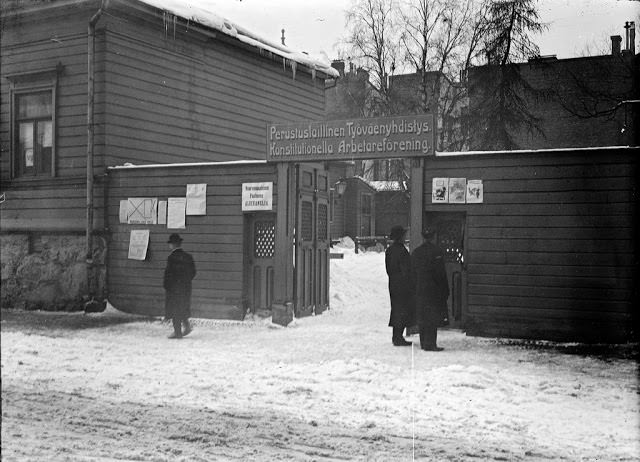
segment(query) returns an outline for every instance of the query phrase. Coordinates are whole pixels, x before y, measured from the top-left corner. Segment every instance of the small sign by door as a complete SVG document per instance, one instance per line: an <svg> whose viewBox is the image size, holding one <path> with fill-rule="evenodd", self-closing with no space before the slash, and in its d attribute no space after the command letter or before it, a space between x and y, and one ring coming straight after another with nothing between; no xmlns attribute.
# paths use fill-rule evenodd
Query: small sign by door
<svg viewBox="0 0 640 462"><path fill-rule="evenodd" d="M273 182L264 182L260 183L242 183L242 211L271 211L273 206Z"/></svg>

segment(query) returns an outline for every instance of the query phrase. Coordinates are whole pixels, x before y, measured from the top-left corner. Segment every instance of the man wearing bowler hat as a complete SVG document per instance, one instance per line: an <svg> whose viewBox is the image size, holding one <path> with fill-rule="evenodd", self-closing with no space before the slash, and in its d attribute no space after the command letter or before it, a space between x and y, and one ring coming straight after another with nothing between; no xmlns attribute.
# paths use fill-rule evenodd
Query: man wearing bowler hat
<svg viewBox="0 0 640 462"><path fill-rule="evenodd" d="M389 237L393 242L385 251L385 266L389 281L389 290L391 306L389 325L392 329L392 345L397 346L408 346L412 344L403 337L404 329L414 324L414 303L410 255L404 244L406 231L401 225L395 225L391 230Z"/></svg>
<svg viewBox="0 0 640 462"><path fill-rule="evenodd" d="M189 334L192 330L189 322L192 284L192 280L196 274L196 269L192 256L181 248L182 240L179 234L171 234L168 241L171 251L168 257L164 275L164 288L166 293L165 302L165 318L172 319L174 332L169 338L174 339L178 339ZM184 324L184 331L181 329Z"/></svg>

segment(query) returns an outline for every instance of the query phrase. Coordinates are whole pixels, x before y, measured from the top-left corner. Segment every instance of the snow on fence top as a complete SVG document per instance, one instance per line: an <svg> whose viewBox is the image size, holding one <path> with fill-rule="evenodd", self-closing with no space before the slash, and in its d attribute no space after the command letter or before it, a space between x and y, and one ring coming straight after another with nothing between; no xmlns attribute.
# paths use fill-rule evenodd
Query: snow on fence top
<svg viewBox="0 0 640 462"><path fill-rule="evenodd" d="M318 70L332 77L339 77L339 72L333 68L327 56L310 55L306 53L293 50L288 47L266 39L234 22L227 19L217 13L218 6L210 0L139 0L144 3L183 18L189 21L212 28L252 46L268 51L291 61L309 67L314 72ZM294 72L295 77L295 65L292 65Z"/></svg>

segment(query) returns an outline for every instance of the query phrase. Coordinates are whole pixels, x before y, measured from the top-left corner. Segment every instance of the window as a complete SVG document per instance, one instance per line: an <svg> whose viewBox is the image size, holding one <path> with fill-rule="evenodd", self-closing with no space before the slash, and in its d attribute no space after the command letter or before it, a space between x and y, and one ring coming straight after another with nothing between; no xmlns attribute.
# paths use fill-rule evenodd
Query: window
<svg viewBox="0 0 640 462"><path fill-rule="evenodd" d="M56 69L6 76L11 83L11 115L12 137L12 171L13 177L27 178L32 177L50 177L55 175L55 118L57 76L63 68L60 64Z"/></svg>
<svg viewBox="0 0 640 462"><path fill-rule="evenodd" d="M32 93L17 93L14 98L15 142L14 148L15 158L15 172L16 176L52 175L53 133L53 96L52 91L40 91Z"/></svg>

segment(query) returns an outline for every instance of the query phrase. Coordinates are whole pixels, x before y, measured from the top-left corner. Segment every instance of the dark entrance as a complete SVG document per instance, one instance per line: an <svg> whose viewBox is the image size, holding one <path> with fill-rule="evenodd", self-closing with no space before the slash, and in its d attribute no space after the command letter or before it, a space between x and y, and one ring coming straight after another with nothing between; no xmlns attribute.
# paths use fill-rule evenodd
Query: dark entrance
<svg viewBox="0 0 640 462"><path fill-rule="evenodd" d="M320 164L298 164L296 171L297 193L296 204L295 249L295 278L294 293L296 316L304 316L312 314L318 314L328 308L329 302L329 251L330 247L329 232L329 187L328 174Z"/></svg>
<svg viewBox="0 0 640 462"><path fill-rule="evenodd" d="M445 252L445 265L451 294L448 301L449 319L449 327L463 328L467 309L466 294L466 281L467 283L464 249L466 215L462 212L425 212L425 225L436 230L436 242Z"/></svg>
<svg viewBox="0 0 640 462"><path fill-rule="evenodd" d="M273 302L274 290L274 267L276 223L276 213L260 212L245 215L245 249L247 249L245 265L245 291L247 302L246 310L253 312L265 309L270 309Z"/></svg>

